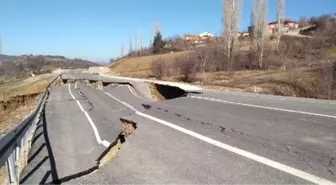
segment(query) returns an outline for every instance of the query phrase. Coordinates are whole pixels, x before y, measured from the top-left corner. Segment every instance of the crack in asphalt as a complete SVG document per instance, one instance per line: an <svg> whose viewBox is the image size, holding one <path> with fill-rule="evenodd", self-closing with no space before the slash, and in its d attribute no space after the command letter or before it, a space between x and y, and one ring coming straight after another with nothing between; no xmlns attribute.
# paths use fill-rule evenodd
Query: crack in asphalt
<svg viewBox="0 0 336 185"><path fill-rule="evenodd" d="M226 128L221 126L218 126L225 135L226 133L225 132Z"/></svg>
<svg viewBox="0 0 336 185"><path fill-rule="evenodd" d="M89 112L93 110L94 106L93 104L88 98L80 89L81 88L76 87L78 88L75 88L79 95L80 95L87 101L90 106L90 109L88 110Z"/></svg>
<svg viewBox="0 0 336 185"><path fill-rule="evenodd" d="M313 165L312 167L308 162L302 155L303 154L301 154L297 151L293 149L293 146L285 145L286 151L289 153L291 153L299 157L301 160L302 161L311 169L313 169Z"/></svg>
<svg viewBox="0 0 336 185"><path fill-rule="evenodd" d="M146 104L141 104L144 109L148 110L152 107L150 105Z"/></svg>
<svg viewBox="0 0 336 185"><path fill-rule="evenodd" d="M222 126L217 126L211 123L203 121L196 120L186 116L182 116L181 114L175 112L174 115L180 117L182 117L188 121L193 121L198 123L202 123L200 124L205 125L213 127L218 127L221 131L223 133L226 135L228 134L227 131L231 132L235 134L246 136L250 137L250 135L234 129L230 128L226 128ZM150 105L146 104L142 104L143 107L147 110L151 109L153 107ZM163 111L167 113L170 112L166 109L163 109L159 107L156 107L157 110Z"/></svg>
<svg viewBox="0 0 336 185"><path fill-rule="evenodd" d="M336 157L331 157L330 161L329 159L328 169L327 167L329 174L330 172L330 174L335 176L336 174L335 170L336 172Z"/></svg>

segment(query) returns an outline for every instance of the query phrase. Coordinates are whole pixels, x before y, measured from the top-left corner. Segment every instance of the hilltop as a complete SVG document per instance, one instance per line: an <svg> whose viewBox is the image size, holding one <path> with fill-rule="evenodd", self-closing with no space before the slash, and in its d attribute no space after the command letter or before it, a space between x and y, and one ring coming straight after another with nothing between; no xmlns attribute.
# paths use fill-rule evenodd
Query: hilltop
<svg viewBox="0 0 336 185"><path fill-rule="evenodd" d="M0 55L0 75L9 75L13 76L20 75L27 73L33 72L37 74L42 73L47 73L52 71L52 70L60 68L65 69L86 69L95 66L99 66L99 64L86 60L76 58L74 59L70 59L63 56L39 55L28 55L16 56Z"/></svg>

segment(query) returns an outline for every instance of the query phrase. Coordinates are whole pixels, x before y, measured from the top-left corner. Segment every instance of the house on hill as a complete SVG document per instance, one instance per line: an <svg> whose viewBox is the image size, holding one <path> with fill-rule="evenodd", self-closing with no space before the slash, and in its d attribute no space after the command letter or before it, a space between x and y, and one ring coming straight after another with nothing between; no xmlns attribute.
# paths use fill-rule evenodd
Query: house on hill
<svg viewBox="0 0 336 185"><path fill-rule="evenodd" d="M299 24L298 22L291 19L284 19L281 21L282 25L281 28L283 33L286 33L290 31L290 30L294 30L299 28ZM269 35L276 34L278 31L278 22L276 21L272 21L274 22L269 22L265 27L265 28L267 35ZM252 36L253 27L254 26L250 26L249 28L248 26L248 31Z"/></svg>
<svg viewBox="0 0 336 185"><path fill-rule="evenodd" d="M211 41L215 36L212 34L208 32L205 32L201 33L199 35L185 34L183 37L184 42L190 44L195 45L199 45L207 43Z"/></svg>
<svg viewBox="0 0 336 185"><path fill-rule="evenodd" d="M281 26L283 30L281 31L284 32L288 32L290 30L297 29L299 28L299 24L298 22L291 19L283 19L281 22L284 24ZM273 34L277 32L278 32L278 23L277 21L273 21L273 22L268 23L268 32Z"/></svg>

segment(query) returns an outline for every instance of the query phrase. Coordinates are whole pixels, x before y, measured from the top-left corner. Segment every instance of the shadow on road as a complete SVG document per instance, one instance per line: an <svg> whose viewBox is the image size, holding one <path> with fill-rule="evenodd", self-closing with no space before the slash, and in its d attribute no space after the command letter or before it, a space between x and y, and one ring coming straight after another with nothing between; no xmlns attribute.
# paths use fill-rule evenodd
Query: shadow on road
<svg viewBox="0 0 336 185"><path fill-rule="evenodd" d="M36 131L32 140L32 147L29 153L28 160L28 165L26 166L21 174L20 184L44 184L49 183L58 184L58 176L54 157L52 149L49 141L45 111L43 110L40 121L38 122Z"/></svg>

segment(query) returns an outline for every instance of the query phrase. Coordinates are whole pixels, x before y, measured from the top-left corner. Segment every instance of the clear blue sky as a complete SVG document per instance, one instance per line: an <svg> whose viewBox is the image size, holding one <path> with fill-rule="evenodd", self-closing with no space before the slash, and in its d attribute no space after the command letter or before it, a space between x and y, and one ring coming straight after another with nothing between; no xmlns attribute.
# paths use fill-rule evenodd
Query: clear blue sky
<svg viewBox="0 0 336 185"><path fill-rule="evenodd" d="M107 62L109 58L115 57L119 55L121 44L125 44L125 50L128 50L129 38L134 36L138 29L139 35L144 43L149 43L150 37L156 21L160 23L163 36L172 36L177 34L190 33L198 33L206 31L218 34L221 32L221 0L0 0L0 32L3 45L3 53L12 55L31 54L40 54L63 55L71 58L75 57L92 60L98 62ZM336 0L286 0L285 15L288 18L298 19L302 16L313 16L328 13L332 13L336 12ZM250 7L250 0L244 0L244 5L241 23L241 29L246 29L250 21L249 17ZM276 13L276 0L269 0L269 20L274 20Z"/></svg>

